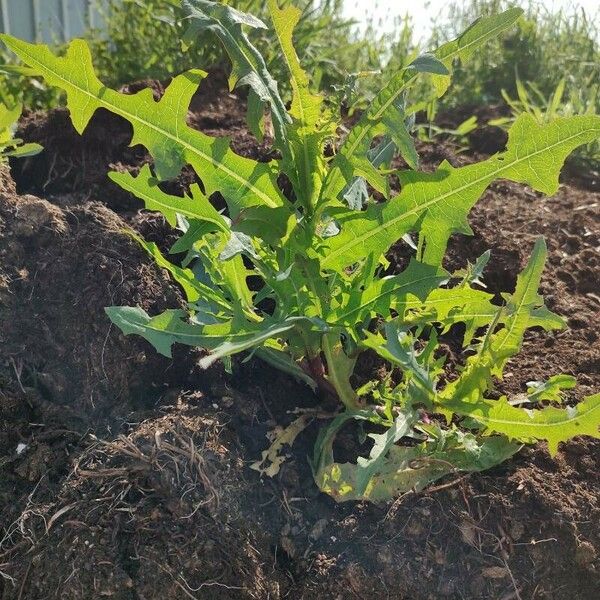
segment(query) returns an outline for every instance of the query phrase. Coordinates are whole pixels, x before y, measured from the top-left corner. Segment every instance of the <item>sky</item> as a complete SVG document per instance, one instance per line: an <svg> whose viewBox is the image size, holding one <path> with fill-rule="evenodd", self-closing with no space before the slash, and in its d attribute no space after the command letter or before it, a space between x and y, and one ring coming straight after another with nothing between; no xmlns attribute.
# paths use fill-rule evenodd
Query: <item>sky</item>
<svg viewBox="0 0 600 600"><path fill-rule="evenodd" d="M416 38L421 39L427 36L431 25L432 17L443 16L449 0L346 0L345 12L347 16L364 23L369 16L374 17L374 24L382 31L389 31L394 29L394 19L409 14L413 21ZM541 4L548 9L561 9L574 10L574 7L582 7L591 15L597 14L600 8L600 0L544 0Z"/></svg>

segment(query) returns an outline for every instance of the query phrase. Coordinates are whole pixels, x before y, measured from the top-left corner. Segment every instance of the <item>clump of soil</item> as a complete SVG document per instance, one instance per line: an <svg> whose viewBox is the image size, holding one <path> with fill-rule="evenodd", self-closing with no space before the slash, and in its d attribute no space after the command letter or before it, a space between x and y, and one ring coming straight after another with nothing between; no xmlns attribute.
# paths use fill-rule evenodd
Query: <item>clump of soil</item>
<svg viewBox="0 0 600 600"><path fill-rule="evenodd" d="M131 211L138 201L117 194L104 177L108 165L134 170L150 158L141 150L128 148L129 126L103 112L98 113L81 141L67 125L64 111L28 115L21 125L21 137L46 144L46 153L17 166L18 195L6 171L0 179L0 555L0 599L205 599L412 598L595 599L600 585L600 482L596 463L599 441L586 439L566 443L553 461L543 447L527 450L497 469L467 478L430 494L409 495L381 507L360 503L337 505L315 488L307 461L319 424L315 421L298 439L276 479L262 481L248 466L268 444L266 433L297 418L291 411L320 406L309 390L257 361L235 365L234 378L225 378L219 369L205 374L195 367L198 351L179 347L173 360L158 356L145 341L112 330L102 310L110 304L138 305L151 314L182 305L181 293L122 230L127 224L166 249L173 235L160 216ZM485 283L493 293L511 291L537 234L547 237L550 255L542 288L550 308L566 316L569 328L552 335L529 333L522 355L510 363L502 392L521 393L525 382L562 372L577 375L579 386L570 401L600 389L600 355L597 320L600 315L600 195L581 187L563 186L556 198L546 199L517 184L494 183L470 217L475 236L452 239L446 267L456 270L492 247ZM269 148L256 142L245 130L242 98L223 92L219 82L205 85L191 106L189 122L211 134L231 134L237 152L268 160ZM451 146L443 143L420 147L427 170L446 158L455 164L475 160L469 152L456 159ZM400 244L390 252L391 270L403 268L407 252ZM183 190L191 180L188 172L170 190ZM145 81L159 97L163 87Z"/></svg>
<svg viewBox="0 0 600 600"><path fill-rule="evenodd" d="M66 210L37 197L4 192L0 206L0 249L1 289L0 316L3 326L0 334L3 351L19 374L20 386L36 388L47 401L66 406L93 424L97 415L104 423L113 407L123 415L123 407L154 402L164 390L167 381L175 382L181 376L180 365L150 352L145 342L119 335L111 327L103 311L106 306L135 305L151 313L184 306L181 295L170 283L166 274L156 267L126 231L126 224L114 213L98 202L84 202Z"/></svg>
<svg viewBox="0 0 600 600"><path fill-rule="evenodd" d="M225 418L212 409L193 407L182 400L164 416L156 416L136 425L130 434L109 442L92 441L77 458L72 476L61 485L52 501L23 513L9 532L14 537L25 535L35 542L36 549L30 560L32 575L27 584L27 598L47 598L47 592L57 584L56 574L64 572L66 564L73 575L61 585L61 597L88 599L106 597L127 600L131 598L176 598L193 591L202 597L229 598L238 593L249 598L280 598L284 574L272 571L272 565L264 559L271 553L269 536L241 517L246 482L239 478L242 458L231 433L224 432Z"/></svg>

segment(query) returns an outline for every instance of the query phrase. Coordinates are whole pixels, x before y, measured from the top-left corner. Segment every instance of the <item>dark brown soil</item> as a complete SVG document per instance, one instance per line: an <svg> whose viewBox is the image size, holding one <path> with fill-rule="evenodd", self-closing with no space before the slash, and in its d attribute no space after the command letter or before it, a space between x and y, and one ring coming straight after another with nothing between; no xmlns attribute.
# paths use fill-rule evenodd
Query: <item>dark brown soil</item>
<svg viewBox="0 0 600 600"><path fill-rule="evenodd" d="M137 203L112 186L104 174L110 166L133 170L149 159L140 148L128 148L129 126L105 113L99 113L81 141L74 133L63 110L28 115L21 124L21 137L45 143L46 153L13 166L18 195L6 170L0 176L0 592L1 600L92 599L323 599L596 599L600 588L600 482L597 441L576 440L564 445L553 461L543 447L525 450L506 465L437 492L407 496L385 506L362 504L337 505L315 488L306 459L319 424L314 423L299 438L277 478L263 481L248 467L268 444L266 433L291 421L293 409L316 407L317 399L301 385L256 361L235 365L234 377L226 377L219 368L203 373L195 365L200 352L179 348L173 361L158 356L142 339L124 337L111 328L102 309L111 304L136 304L153 313L182 303L179 291L122 230L127 224L162 245L173 235L160 217L136 211ZM494 183L470 217L475 236L452 239L447 266L457 269L492 247L492 259L484 280L492 292L510 291L537 235L545 235L551 253L542 288L550 308L566 316L570 328L553 335L529 334L521 357L511 362L502 390L513 393L523 391L525 382L561 372L577 375L579 386L571 400L600 389L600 196L580 177L548 200L517 184ZM267 159L270 151L245 132L242 100L228 94L217 96L207 83L194 102L189 122L213 135L229 134L238 153ZM472 153L455 158L448 143L421 148L428 169L443 159L473 161ZM399 245L390 255L392 267L402 265L406 254ZM181 189L192 180L188 172L172 188ZM477 153L490 150L477 144Z"/></svg>

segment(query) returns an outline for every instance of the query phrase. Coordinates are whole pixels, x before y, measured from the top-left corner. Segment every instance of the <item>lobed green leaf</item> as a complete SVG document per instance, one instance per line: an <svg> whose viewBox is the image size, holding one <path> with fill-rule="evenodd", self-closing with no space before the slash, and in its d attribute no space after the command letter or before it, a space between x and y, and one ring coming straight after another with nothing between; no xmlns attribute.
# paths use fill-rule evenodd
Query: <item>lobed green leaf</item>
<svg viewBox="0 0 600 600"><path fill-rule="evenodd" d="M549 194L557 192L560 171L566 157L573 149L600 137L600 116L577 116L558 119L548 124L539 125L530 115L522 114L511 128L506 151L479 163L456 168L445 162L433 173L406 171L400 174L402 188L400 193L388 202L372 206L362 212L334 209L329 211L341 226L341 234L324 241L330 246L321 263L325 270L340 270L356 262L358 256L383 255L393 243L411 231L419 231L425 247L423 258L427 264L440 265L449 238L452 233L470 233L467 217L471 209L484 191L494 180L501 178L528 184L534 189Z"/></svg>
<svg viewBox="0 0 600 600"><path fill-rule="evenodd" d="M143 201L147 209L160 212L171 226L176 227L178 214L210 225L205 231L220 231L227 232L231 229L223 217L211 204L208 199L201 191L197 183L190 187L191 197L180 197L171 195L164 192L159 188L159 180L154 177L148 165L144 165L136 177L128 172L109 172L109 178L121 187Z"/></svg>
<svg viewBox="0 0 600 600"><path fill-rule="evenodd" d="M233 216L237 215L243 208L260 205L276 208L287 203L276 182L277 165L256 162L239 156L232 151L226 138L213 138L193 129L186 124L187 110L192 97L206 73L198 70L189 71L174 78L159 102L155 101L149 88L132 95L122 94L104 86L95 75L88 46L83 40L76 39L70 42L64 56L57 56L47 46L28 43L2 33L0 38L21 60L32 68L49 83L66 91L67 103L75 129L81 134L97 109L104 108L128 120L133 126L132 145L143 144L153 156L157 178L161 181L176 176L185 164L189 164L201 175L207 196L219 190L227 201Z"/></svg>
<svg viewBox="0 0 600 600"><path fill-rule="evenodd" d="M467 359L464 369L454 381L450 382L440 394L439 399L440 405L445 408L457 401L464 402L478 402L490 384L493 375L501 379L504 367L509 358L517 354L521 349L524 335L528 328L535 326L542 327L548 330L564 328L564 321L546 309L538 290L547 253L545 242L540 238L536 243L528 265L518 277L515 292L508 300L505 306L497 309L496 316L489 326L486 334L476 350L475 354Z"/></svg>
<svg viewBox="0 0 600 600"><path fill-rule="evenodd" d="M584 435L600 439L600 393L588 397L574 407L559 409L554 407L532 410L514 407L504 398L497 401L480 401L474 405L469 402L456 401L448 405L450 409L459 414L465 415L481 424L487 433L498 433L506 435L508 438L528 443L543 440L547 441L550 454L555 455L558 450L558 444L574 437Z"/></svg>

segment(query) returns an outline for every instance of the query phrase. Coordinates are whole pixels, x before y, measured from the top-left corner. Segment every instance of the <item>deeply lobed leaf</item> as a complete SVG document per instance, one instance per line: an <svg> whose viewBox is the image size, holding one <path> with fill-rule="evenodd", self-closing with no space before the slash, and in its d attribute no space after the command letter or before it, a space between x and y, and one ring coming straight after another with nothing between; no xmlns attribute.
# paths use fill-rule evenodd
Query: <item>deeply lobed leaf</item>
<svg viewBox="0 0 600 600"><path fill-rule="evenodd" d="M190 164L201 175L207 196L218 190L224 196L233 215L237 215L243 208L259 205L275 208L287 203L276 183L277 168L275 164L261 163L236 155L229 147L227 138L212 138L188 126L186 120L189 103L206 73L198 70L189 71L174 78L160 101L156 102L150 89L144 89L133 95L126 95L107 88L95 76L88 47L84 41L76 39L70 43L64 56L56 56L47 46L27 43L2 33L0 39L39 75L43 76L49 84L62 88L67 94L67 103L75 129L81 134L97 109L104 108L128 120L133 126L132 145L143 144L154 158L154 168L159 180L169 179L177 175L185 164Z"/></svg>
<svg viewBox="0 0 600 600"><path fill-rule="evenodd" d="M600 439L600 393L588 397L574 407L563 409L548 407L537 410L522 409L512 406L505 397L497 401L482 401L475 404L457 401L449 404L448 408L461 415L467 416L481 424L487 433L497 433L505 435L507 438L529 443L539 440L547 441L550 454L555 456L560 442L564 442L574 437L584 435Z"/></svg>
<svg viewBox="0 0 600 600"><path fill-rule="evenodd" d="M534 189L549 194L557 192L559 175L566 156L574 149L600 136L600 116L577 116L558 119L548 124L540 125L531 116L524 114L519 117L511 129L506 151L479 163L456 168L445 162L433 173L406 171L399 174L402 188L399 194L388 202L371 206L364 212L349 211L342 208L332 209L329 213L340 223L341 233L327 240L329 248L322 260L323 269L339 270L356 262L357 257L372 254L378 257L384 254L393 243L409 232L420 232L425 248L422 259L428 264L437 265L441 263L450 235L454 233L471 233L466 217L486 188L495 180L501 178L528 184Z"/></svg>
<svg viewBox="0 0 600 600"><path fill-rule="evenodd" d="M351 130L340 148L327 178L324 191L324 202L338 199L345 186L351 184L353 175L357 173L376 189L382 193L386 193L385 181L373 162L368 158L368 151L375 136L384 132L389 134L407 163L413 168L417 168L418 158L405 120L409 115L403 97L414 82L418 73L431 73L439 97L444 94L449 85L453 65L456 60L466 61L474 52L488 41L513 25L523 13L522 9L512 8L500 14L480 19L456 39L441 46L435 53L419 57L406 68L395 74L371 102L368 108L357 124Z"/></svg>
<svg viewBox="0 0 600 600"><path fill-rule="evenodd" d="M564 327L564 321L546 309L538 290L547 253L544 239L538 239L528 265L518 278L515 292L508 300L505 306L496 310L496 315L489 326L486 334L476 349L476 353L467 359L465 367L456 379L447 385L440 397L440 403L445 408L456 401L465 402L477 402L483 398L483 394L489 387L492 376L502 377L503 369L508 359L520 351L526 330L532 326L542 327L547 330L560 329ZM494 330L502 324L498 332Z"/></svg>

